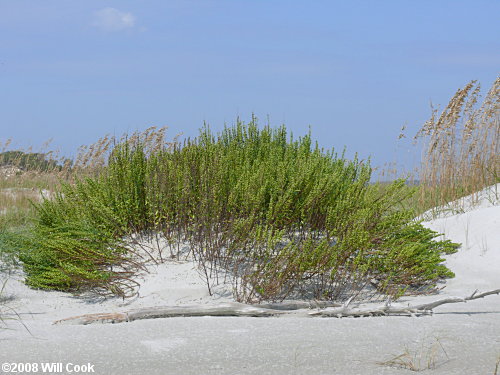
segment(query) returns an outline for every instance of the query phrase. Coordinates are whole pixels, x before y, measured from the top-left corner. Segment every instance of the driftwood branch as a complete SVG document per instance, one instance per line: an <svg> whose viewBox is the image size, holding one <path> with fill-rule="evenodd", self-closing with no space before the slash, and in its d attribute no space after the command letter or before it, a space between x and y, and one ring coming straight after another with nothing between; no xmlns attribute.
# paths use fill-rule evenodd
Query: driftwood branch
<svg viewBox="0 0 500 375"><path fill-rule="evenodd" d="M175 317L218 316L269 317L287 316L306 317L360 317L393 315L414 316L431 314L434 308L444 304L464 302L481 298L494 294L500 294L500 289L477 294L476 290L472 295L463 298L451 297L424 304L403 306L392 306L390 300L381 306L367 307L363 308L350 306L352 299L343 304L327 302L315 302L289 301L279 304L272 303L257 305L249 305L238 303L224 303L216 305L168 306L136 309L124 312L89 314L71 317L56 321L54 324L72 324L115 323L128 322L136 320Z"/></svg>

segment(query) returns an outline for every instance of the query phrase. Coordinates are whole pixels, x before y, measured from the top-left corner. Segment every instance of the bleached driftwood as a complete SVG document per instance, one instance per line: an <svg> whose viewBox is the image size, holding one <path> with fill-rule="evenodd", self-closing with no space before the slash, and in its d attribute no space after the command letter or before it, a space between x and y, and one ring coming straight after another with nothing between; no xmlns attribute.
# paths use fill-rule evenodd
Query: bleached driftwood
<svg viewBox="0 0 500 375"><path fill-rule="evenodd" d="M225 303L214 305L170 306L137 309L124 312L89 314L71 317L54 322L54 324L72 324L115 323L128 322L136 320L175 317L217 316L270 317L286 316L309 317L361 317L391 315L416 316L432 314L434 308L444 304L464 302L481 298L495 294L500 294L500 289L480 293L475 292L470 296L462 298L454 297L446 298L428 303L418 305L398 306L392 306L390 300L381 306L359 308L361 307L350 307L352 299L341 305L336 303L318 302L288 301L282 304L273 304L249 305L238 303Z"/></svg>
<svg viewBox="0 0 500 375"><path fill-rule="evenodd" d="M126 312L118 313L107 313L89 314L67 318L55 322L54 324L68 323L73 324L112 323L128 322L136 320L175 317L217 316L235 316L258 317L264 317L275 316L290 313L290 311L302 311L300 310L282 310L262 308L252 306L238 303L224 303L216 305L196 305L174 306L164 306L131 310Z"/></svg>
<svg viewBox="0 0 500 375"><path fill-rule="evenodd" d="M339 307L344 305L336 302L326 301L302 301L290 300L286 300L279 303L263 303L256 305L251 306L269 309L282 310L288 310L311 309L318 308Z"/></svg>

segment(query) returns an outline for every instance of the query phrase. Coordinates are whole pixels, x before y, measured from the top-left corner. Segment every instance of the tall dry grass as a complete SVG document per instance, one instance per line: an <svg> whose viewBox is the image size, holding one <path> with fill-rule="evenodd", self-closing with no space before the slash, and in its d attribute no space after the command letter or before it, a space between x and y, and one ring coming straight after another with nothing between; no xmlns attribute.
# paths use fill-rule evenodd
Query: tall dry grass
<svg viewBox="0 0 500 375"><path fill-rule="evenodd" d="M464 196L477 193L486 187L498 183L500 179L500 77L498 77L486 95L482 100L480 84L475 81L471 81L464 87L458 90L443 111L432 106L432 113L430 118L417 133L413 141L423 143L422 163L417 173L417 178L420 184L417 206L421 212L431 208L444 206Z"/></svg>
<svg viewBox="0 0 500 375"><path fill-rule="evenodd" d="M125 134L118 137L107 134L92 144L79 146L75 158L69 158L61 154L60 150L49 150L51 140L46 141L37 152L32 147L25 149L12 149L12 139L7 139L4 143L0 142L0 188L15 185L19 187L39 188L47 188L54 185L59 185L59 181L71 182L75 179L98 174L107 164L108 159L115 145L124 143L133 144L140 142L144 145L148 154L152 153L166 146L172 147L177 141L179 135L175 136L171 142L167 142L165 138L167 127L158 127L152 126L143 131L137 131L131 134Z"/></svg>
<svg viewBox="0 0 500 375"><path fill-rule="evenodd" d="M33 213L33 203L38 203L44 197L51 197L60 187L61 183L73 184L79 179L97 176L106 167L108 159L115 145L125 143L133 144L140 142L145 145L146 151L150 154L167 145L171 146L177 142L178 135L174 137L172 143L166 142L165 137L167 127L153 127L141 132L137 132L119 137L107 135L99 139L93 144L79 146L75 158L69 158L61 154L60 150L51 149L51 140L46 141L37 151L32 148L24 149L14 148L12 139L7 139L4 143L0 142L0 229L8 227L18 227L26 225Z"/></svg>

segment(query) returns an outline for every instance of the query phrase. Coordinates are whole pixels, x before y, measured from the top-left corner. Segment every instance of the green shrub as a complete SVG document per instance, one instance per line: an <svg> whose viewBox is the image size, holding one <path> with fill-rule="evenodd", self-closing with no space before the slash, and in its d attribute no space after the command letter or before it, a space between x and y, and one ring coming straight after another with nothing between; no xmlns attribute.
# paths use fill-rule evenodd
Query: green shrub
<svg viewBox="0 0 500 375"><path fill-rule="evenodd" d="M20 260L23 264L26 275L26 281L29 286L36 288L73 291L77 292L91 290L103 294L110 293L124 297L132 295L134 282L131 278L137 270L136 266L125 245L111 234L102 228L97 228L84 222L68 221L61 223L37 223L29 236L24 237L23 247L27 250L21 252Z"/></svg>
<svg viewBox="0 0 500 375"><path fill-rule="evenodd" d="M442 264L441 254L455 252L456 245L442 241L434 242L435 233L413 221L414 213L399 206L413 192L401 179L383 190L370 184L371 170L370 165L357 159L349 160L331 151L326 152L313 143L309 134L294 141L284 127L259 129L255 119L249 124L239 123L214 136L206 126L197 138L167 147L150 147L147 137L139 137L116 144L109 156L107 166L95 177L63 185L60 195L37 206L38 218L22 256L28 284L37 287L64 290L94 288L124 295L138 267L125 240L129 235L160 232L171 242L187 241L195 258L204 270L209 290L212 286L210 276L217 276L221 270L232 274L236 299L243 301L277 300L296 295L304 297L341 300L362 294L374 279L379 281L372 293L384 293L395 296L410 287L433 284L439 278L453 276ZM112 268L125 265L129 272L124 276Z"/></svg>

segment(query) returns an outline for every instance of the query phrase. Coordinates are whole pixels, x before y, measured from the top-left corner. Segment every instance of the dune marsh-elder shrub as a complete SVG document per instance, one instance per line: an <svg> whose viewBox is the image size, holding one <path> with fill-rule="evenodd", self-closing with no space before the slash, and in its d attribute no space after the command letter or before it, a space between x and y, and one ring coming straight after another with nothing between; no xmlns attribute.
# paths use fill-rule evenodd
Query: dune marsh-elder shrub
<svg viewBox="0 0 500 375"><path fill-rule="evenodd" d="M351 297L366 298L365 292L398 296L408 288L431 286L440 278L454 276L442 263L442 254L456 251L456 245L446 241L433 241L437 234L414 221L414 213L400 205L412 192L401 179L382 190L370 184L371 169L368 163L324 150L313 144L310 134L295 140L284 128L258 127L255 118L248 125L241 122L214 135L206 126L196 138L168 144L150 143L147 137L138 136L117 142L109 153L108 161L98 174L63 185L57 199L47 200L37 206L37 218L20 254L30 286L41 288L78 291L89 288L106 293L129 295L133 287L133 277L143 264L128 242L132 236L160 233L171 243L187 243L206 278L210 292L215 282L232 282L236 300L247 302L282 299L294 296L332 300L344 300Z"/></svg>

